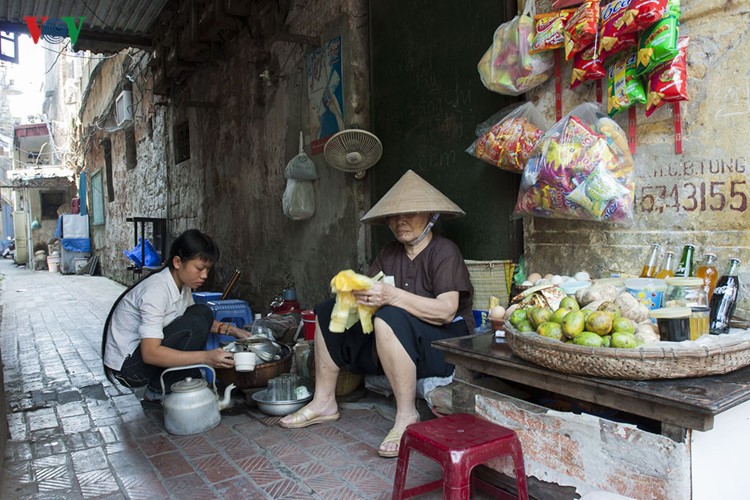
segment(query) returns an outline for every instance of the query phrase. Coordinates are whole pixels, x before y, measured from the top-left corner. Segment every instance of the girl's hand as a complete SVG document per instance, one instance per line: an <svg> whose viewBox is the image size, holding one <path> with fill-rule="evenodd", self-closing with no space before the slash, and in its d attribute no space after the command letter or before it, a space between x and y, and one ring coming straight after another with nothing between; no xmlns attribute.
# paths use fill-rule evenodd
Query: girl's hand
<svg viewBox="0 0 750 500"><path fill-rule="evenodd" d="M217 348L206 352L207 358L207 364L214 368L231 368L235 365L233 353L225 351L221 348Z"/></svg>
<svg viewBox="0 0 750 500"><path fill-rule="evenodd" d="M230 326L229 330L229 334L239 339L248 338L251 336L251 333L245 329L232 326Z"/></svg>

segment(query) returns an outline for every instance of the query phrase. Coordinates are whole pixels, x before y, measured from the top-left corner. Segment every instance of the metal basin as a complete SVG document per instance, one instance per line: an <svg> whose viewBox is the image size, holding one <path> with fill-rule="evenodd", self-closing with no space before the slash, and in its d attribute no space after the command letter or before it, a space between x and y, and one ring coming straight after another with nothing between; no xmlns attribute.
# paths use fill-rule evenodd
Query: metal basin
<svg viewBox="0 0 750 500"><path fill-rule="evenodd" d="M305 398L287 401L270 401L266 399L267 390L261 390L252 394L252 398L257 404L260 410L268 415L281 416L285 416L294 412L302 408L305 404L311 400L313 396L311 395Z"/></svg>

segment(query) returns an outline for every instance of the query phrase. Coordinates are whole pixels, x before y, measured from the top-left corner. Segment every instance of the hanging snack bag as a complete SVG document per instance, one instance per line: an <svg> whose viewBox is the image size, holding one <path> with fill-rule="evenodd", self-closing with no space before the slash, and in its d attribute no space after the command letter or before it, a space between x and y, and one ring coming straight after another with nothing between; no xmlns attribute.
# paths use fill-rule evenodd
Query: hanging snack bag
<svg viewBox="0 0 750 500"><path fill-rule="evenodd" d="M486 52L478 64L478 70L483 85L490 90L505 95L517 96L539 85L549 79L553 68L553 58L551 53L547 52L531 54L530 49L534 34L534 22L535 2L528 1L522 15L516 16L510 21L499 26L494 33L493 44Z"/></svg>
<svg viewBox="0 0 750 500"><path fill-rule="evenodd" d="M512 106L501 111L482 124L477 127L477 138L474 142L466 151L476 157L496 167L516 173L522 173L533 147L549 126L543 116L531 102L527 102L519 106Z"/></svg>
<svg viewBox="0 0 750 500"><path fill-rule="evenodd" d="M620 51L633 46L637 45L637 37L635 31L627 29L634 24L636 11L630 9L631 0L616 0L601 8L601 25L599 47L598 52L599 56L602 61Z"/></svg>
<svg viewBox="0 0 750 500"><path fill-rule="evenodd" d="M591 80L597 80L606 76L606 72L597 53L597 45L595 42L583 51L578 53L574 57L573 68L571 74L570 88L574 89L584 81Z"/></svg>
<svg viewBox="0 0 750 500"><path fill-rule="evenodd" d="M649 116L664 103L682 101L688 100L687 89L687 49L689 41L689 37L681 37L678 42L679 54L673 60L658 67L651 73L647 75L647 99L645 115Z"/></svg>
<svg viewBox="0 0 750 500"><path fill-rule="evenodd" d="M530 49L530 53L534 53L561 48L564 44L563 30L568 18L575 12L574 8L560 11L542 14L534 16L535 22L535 34Z"/></svg>
<svg viewBox="0 0 750 500"><path fill-rule="evenodd" d="M633 222L633 161L627 146L626 136L617 124L607 116L599 105L594 103L585 103L578 106L546 132L534 148L523 174L519 195L514 212L514 216L530 215L551 218L576 219L615 222Z"/></svg>
<svg viewBox="0 0 750 500"><path fill-rule="evenodd" d="M666 15L660 20L642 32L639 38L637 65L637 71L639 75L652 71L655 67L672 59L678 55L677 43L678 41L680 6L679 0L669 0Z"/></svg>
<svg viewBox="0 0 750 500"><path fill-rule="evenodd" d="M575 54L583 50L594 41L597 34L600 15L600 7L599 0L590 0L582 3L571 17L567 21L563 32L566 60L570 60Z"/></svg>
<svg viewBox="0 0 750 500"><path fill-rule="evenodd" d="M608 76L608 112L611 117L618 112L628 108L637 103L641 103L645 104L647 101L642 79L636 74L636 54L632 53L630 56L621 58L611 65L607 72Z"/></svg>

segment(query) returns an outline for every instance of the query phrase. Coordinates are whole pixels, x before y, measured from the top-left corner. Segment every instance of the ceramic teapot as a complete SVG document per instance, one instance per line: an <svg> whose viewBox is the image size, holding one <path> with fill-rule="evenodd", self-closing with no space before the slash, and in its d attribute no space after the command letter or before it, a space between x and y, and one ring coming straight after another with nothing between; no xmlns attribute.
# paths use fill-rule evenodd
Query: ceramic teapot
<svg viewBox="0 0 750 500"><path fill-rule="evenodd" d="M196 364L165 369L162 373L160 379L162 394L166 393L164 382L164 374L170 371L198 368L207 368L213 373L213 391L209 389L206 380L188 377L181 381L174 383L171 387L171 394L165 396L162 404L163 408L165 429L170 433L177 435L190 435L204 432L218 425L221 419L219 411L227 407L230 401L231 391L236 387L233 383L226 387L222 400L219 401L215 383L216 377L214 369L208 365Z"/></svg>

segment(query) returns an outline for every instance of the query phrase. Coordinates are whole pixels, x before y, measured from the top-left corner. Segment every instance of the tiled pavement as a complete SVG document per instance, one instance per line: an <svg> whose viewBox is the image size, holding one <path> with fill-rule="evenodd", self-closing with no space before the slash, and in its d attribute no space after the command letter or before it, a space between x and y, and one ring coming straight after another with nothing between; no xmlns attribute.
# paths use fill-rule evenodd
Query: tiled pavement
<svg viewBox="0 0 750 500"><path fill-rule="evenodd" d="M125 287L102 277L64 275L16 268L10 260L0 259L0 272L3 276L0 290L2 354L10 435L6 445L1 498L186 498L195 499L206 498L389 498L397 461L379 458L375 450L392 423L372 408L343 408L340 421L292 431L277 427L278 417L268 417L247 405L241 392L233 400L233 407L223 413L221 425L201 435L182 437L168 435L163 427L161 410L144 410L136 394L121 391L106 380L101 370L100 347L102 325L114 300ZM441 475L439 467L428 459L413 454L408 484L433 480ZM441 498L437 491L428 498Z"/></svg>

